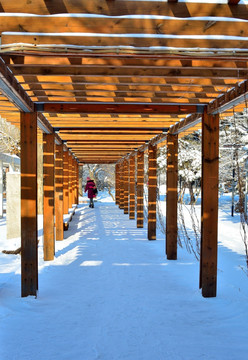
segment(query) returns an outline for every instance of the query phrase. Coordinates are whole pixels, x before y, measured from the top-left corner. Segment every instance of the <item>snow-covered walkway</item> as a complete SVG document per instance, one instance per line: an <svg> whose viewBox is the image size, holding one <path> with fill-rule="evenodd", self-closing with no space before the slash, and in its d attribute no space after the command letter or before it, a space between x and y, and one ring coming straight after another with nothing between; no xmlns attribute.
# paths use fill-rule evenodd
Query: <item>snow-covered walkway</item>
<svg viewBox="0 0 248 360"><path fill-rule="evenodd" d="M138 360L242 360L247 357L248 349L247 341L248 335L247 317L248 313L247 291L243 291L237 284L229 283L230 278L223 269L219 271L220 285L217 299L203 299L198 286L199 263L192 256L179 248L179 261L167 261L164 255L164 236L158 233L158 240L148 242L146 229L136 229L136 221L130 219L112 203L97 203L94 209L90 209L87 204L82 204L77 210L69 229L65 234L65 240L56 244L56 257L54 261L44 263L42 259L42 246L39 247L39 294L37 300L32 297L20 298L20 274L18 260L13 254L14 260L11 270L0 274L2 278L0 296L1 303L0 310L0 360L7 360L56 360L115 360L119 359ZM227 256L239 256L230 252Z"/></svg>

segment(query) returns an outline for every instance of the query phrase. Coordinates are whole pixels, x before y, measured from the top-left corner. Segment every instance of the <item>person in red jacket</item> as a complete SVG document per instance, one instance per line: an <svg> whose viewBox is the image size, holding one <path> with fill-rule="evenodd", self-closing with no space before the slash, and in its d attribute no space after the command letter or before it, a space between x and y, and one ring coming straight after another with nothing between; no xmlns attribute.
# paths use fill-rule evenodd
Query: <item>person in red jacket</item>
<svg viewBox="0 0 248 360"><path fill-rule="evenodd" d="M94 208L94 203L93 198L97 197L96 196L94 190L95 188L96 190L96 187L95 182L91 179L89 178L91 177L87 177L87 182L85 188L85 192L89 191L88 192L88 197L90 201L89 207Z"/></svg>

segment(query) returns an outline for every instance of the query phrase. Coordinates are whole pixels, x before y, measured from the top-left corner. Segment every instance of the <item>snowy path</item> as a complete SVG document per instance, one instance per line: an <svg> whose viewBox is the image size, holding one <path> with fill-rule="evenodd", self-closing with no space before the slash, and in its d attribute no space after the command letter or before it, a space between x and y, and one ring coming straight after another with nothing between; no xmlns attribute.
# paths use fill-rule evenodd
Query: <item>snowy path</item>
<svg viewBox="0 0 248 360"><path fill-rule="evenodd" d="M97 203L95 209L91 209L86 205L82 205L77 211L63 242L56 243L56 257L54 261L44 263L42 259L42 247L40 247L39 293L38 298L20 298L20 274L8 273L8 283L1 283L0 332L1 345L0 360L56 360L125 360L193 360L197 359L218 360L242 360L246 358L248 349L247 341L248 331L247 321L248 309L247 295L229 283L224 270L220 270L221 286L217 299L203 299L198 288L198 280L199 264L193 257L182 250L179 251L179 260L170 262L165 260L163 235L159 234L157 241L146 241L147 229L136 229L136 222L130 219L112 203Z"/></svg>

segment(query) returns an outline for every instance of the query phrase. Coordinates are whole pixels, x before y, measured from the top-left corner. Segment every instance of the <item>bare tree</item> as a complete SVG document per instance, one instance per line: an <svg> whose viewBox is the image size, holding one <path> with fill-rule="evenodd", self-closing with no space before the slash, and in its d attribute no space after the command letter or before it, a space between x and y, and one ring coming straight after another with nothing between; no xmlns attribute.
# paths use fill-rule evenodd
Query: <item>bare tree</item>
<svg viewBox="0 0 248 360"><path fill-rule="evenodd" d="M19 155L20 151L20 132L18 128L8 122L0 116L0 152L3 153L7 153L12 154Z"/></svg>

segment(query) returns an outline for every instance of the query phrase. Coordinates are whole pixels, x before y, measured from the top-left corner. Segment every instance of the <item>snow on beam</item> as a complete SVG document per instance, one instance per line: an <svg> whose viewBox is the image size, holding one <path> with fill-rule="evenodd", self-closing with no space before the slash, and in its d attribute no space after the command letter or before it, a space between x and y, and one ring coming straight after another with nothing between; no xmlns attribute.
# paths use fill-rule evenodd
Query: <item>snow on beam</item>
<svg viewBox="0 0 248 360"><path fill-rule="evenodd" d="M208 109L207 110L208 114L215 114L222 113L227 110L239 104L243 103L247 101L248 93L248 81L246 80L245 80L234 87L222 95L217 98L208 105Z"/></svg>
<svg viewBox="0 0 248 360"><path fill-rule="evenodd" d="M0 56L0 89L2 94L8 98L10 102L11 102L20 110L24 112L33 112L34 105L32 101L24 90L20 85L13 75L13 74L6 65L2 58Z"/></svg>

